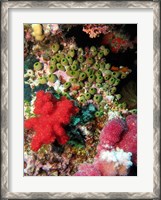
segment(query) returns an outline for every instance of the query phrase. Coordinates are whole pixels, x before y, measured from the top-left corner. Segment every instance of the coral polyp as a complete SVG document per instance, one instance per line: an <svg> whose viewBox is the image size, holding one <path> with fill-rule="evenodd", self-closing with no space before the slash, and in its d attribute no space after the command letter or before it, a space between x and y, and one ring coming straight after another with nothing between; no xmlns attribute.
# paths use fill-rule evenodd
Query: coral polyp
<svg viewBox="0 0 161 200"><path fill-rule="evenodd" d="M25 176L124 176L137 174L137 82L137 76L136 55L137 49L136 36L136 25L110 24L25 24L24 27L24 172ZM132 32L130 27L133 27Z"/></svg>

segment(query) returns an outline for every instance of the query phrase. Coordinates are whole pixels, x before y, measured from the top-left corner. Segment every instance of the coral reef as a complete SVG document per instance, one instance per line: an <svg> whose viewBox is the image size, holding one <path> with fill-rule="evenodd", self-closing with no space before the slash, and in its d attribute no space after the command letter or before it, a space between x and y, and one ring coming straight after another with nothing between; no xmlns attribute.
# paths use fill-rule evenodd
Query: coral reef
<svg viewBox="0 0 161 200"><path fill-rule="evenodd" d="M90 145L87 145L83 148L72 146L69 144L63 145L65 146L59 145L56 140L53 144L45 145L43 145L37 152L31 151L30 150L30 145L34 132L33 134L30 129L30 133L27 131L25 135L25 144L24 166L24 170L25 176L40 176L44 175L49 176L70 176L74 174L77 170L77 169L80 164L85 162L92 163L95 155L96 147L96 140L95 140L93 135L92 134L88 135L88 144Z"/></svg>
<svg viewBox="0 0 161 200"><path fill-rule="evenodd" d="M56 24L24 24L24 128L24 176L118 176L137 175L137 104L136 79L137 75L136 60L136 25L100 24Z"/></svg>
<svg viewBox="0 0 161 200"><path fill-rule="evenodd" d="M74 106L73 102L63 97L59 100L58 100L53 96L49 93L45 93L44 91L38 91L36 95L35 107L34 112L37 116L26 120L24 124L26 129L33 129L36 133L33 138L32 141L31 146L32 150L37 151L42 145L43 144L48 144L54 142L56 138L60 144L64 144L68 141L69 137L68 136L65 132L64 126L68 124L69 124L71 117L77 113L79 111L77 107Z"/></svg>
<svg viewBox="0 0 161 200"><path fill-rule="evenodd" d="M29 84L34 91L38 87L43 85L47 85L49 87L54 87L56 92L68 97L72 97L73 99L77 100L80 105L86 105L92 103L97 107L98 111L96 114L96 118L107 112L105 106L107 103L109 107L116 107L113 102L114 100L117 104L121 97L121 95L117 93L117 87L120 83L121 80L126 78L131 71L128 67L117 67L112 65L106 61L109 53L109 49L107 47L103 46L98 47L92 46L89 48L74 48L66 50L67 49L57 42L56 42L51 46L50 55L50 60L46 61L41 54L41 57L37 56L40 61L33 64L33 71L27 70L25 77L29 77L25 84ZM125 109L125 106L123 107L120 106L119 110L120 112ZM109 100L110 96L116 97L113 100ZM33 76L29 75L30 72ZM34 79L36 75L37 79Z"/></svg>

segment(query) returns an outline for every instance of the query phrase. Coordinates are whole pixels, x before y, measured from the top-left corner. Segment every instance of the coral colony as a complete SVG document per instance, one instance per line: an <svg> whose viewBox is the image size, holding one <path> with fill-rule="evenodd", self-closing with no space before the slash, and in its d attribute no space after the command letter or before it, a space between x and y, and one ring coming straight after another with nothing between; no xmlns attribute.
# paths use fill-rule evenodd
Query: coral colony
<svg viewBox="0 0 161 200"><path fill-rule="evenodd" d="M119 24L115 25L100 24L24 24L24 176L137 176L137 94L136 90L137 86L137 73L136 58L137 46L136 25L127 25Z"/></svg>

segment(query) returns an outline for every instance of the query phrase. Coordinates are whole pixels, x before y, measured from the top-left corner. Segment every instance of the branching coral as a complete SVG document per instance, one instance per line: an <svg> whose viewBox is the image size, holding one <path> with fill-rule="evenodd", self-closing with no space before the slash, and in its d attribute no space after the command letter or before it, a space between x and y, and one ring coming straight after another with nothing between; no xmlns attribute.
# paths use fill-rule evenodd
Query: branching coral
<svg viewBox="0 0 161 200"><path fill-rule="evenodd" d="M83 26L83 31L88 34L89 34L90 39L91 38L95 38L100 36L100 34L105 34L109 32L110 31L111 31L110 27L111 27L110 25L98 24L87 24Z"/></svg>
<svg viewBox="0 0 161 200"><path fill-rule="evenodd" d="M64 126L69 124L71 117L77 113L79 111L77 107L74 106L73 102L63 97L59 100L56 99L52 94L48 92L46 93L43 91L38 91L36 95L36 100L34 104L35 106L34 112L36 115L36 117L31 118L25 121L25 128L28 129L33 129L36 133L33 138L31 144L31 146L32 150L37 151L42 145L43 144L48 144L54 142L56 138L57 140L60 144L64 144L68 141L69 137L67 135L65 131Z"/></svg>

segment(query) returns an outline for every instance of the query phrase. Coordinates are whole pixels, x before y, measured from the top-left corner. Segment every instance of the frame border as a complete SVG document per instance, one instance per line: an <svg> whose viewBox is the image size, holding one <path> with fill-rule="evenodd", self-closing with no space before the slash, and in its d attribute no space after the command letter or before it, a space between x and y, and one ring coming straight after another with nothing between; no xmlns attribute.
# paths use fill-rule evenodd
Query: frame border
<svg viewBox="0 0 161 200"><path fill-rule="evenodd" d="M1 76L2 80L1 85L1 110L2 114L1 123L1 186L1 199L37 199L39 198L44 199L76 199L80 198L89 199L137 199L160 199L160 132L160 67L160 2L156 1L113 1L57 1L23 1L7 1L5 2L1 2ZM11 9L20 8L18 9L26 8L67 8L65 9L72 8L124 8L142 8L146 9L151 8L153 9L153 63L153 112L154 119L153 124L153 154L154 158L153 163L153 192L141 193L143 192L133 193L128 192L116 193L91 193L93 192L85 193L71 193L73 192L54 193L48 192L50 193L13 193L8 191L8 183L9 179L8 170L8 116L9 112L8 107L8 96L9 92L8 83L8 68L9 70L8 61L8 40L8 28L9 20L8 16L10 7Z"/></svg>

